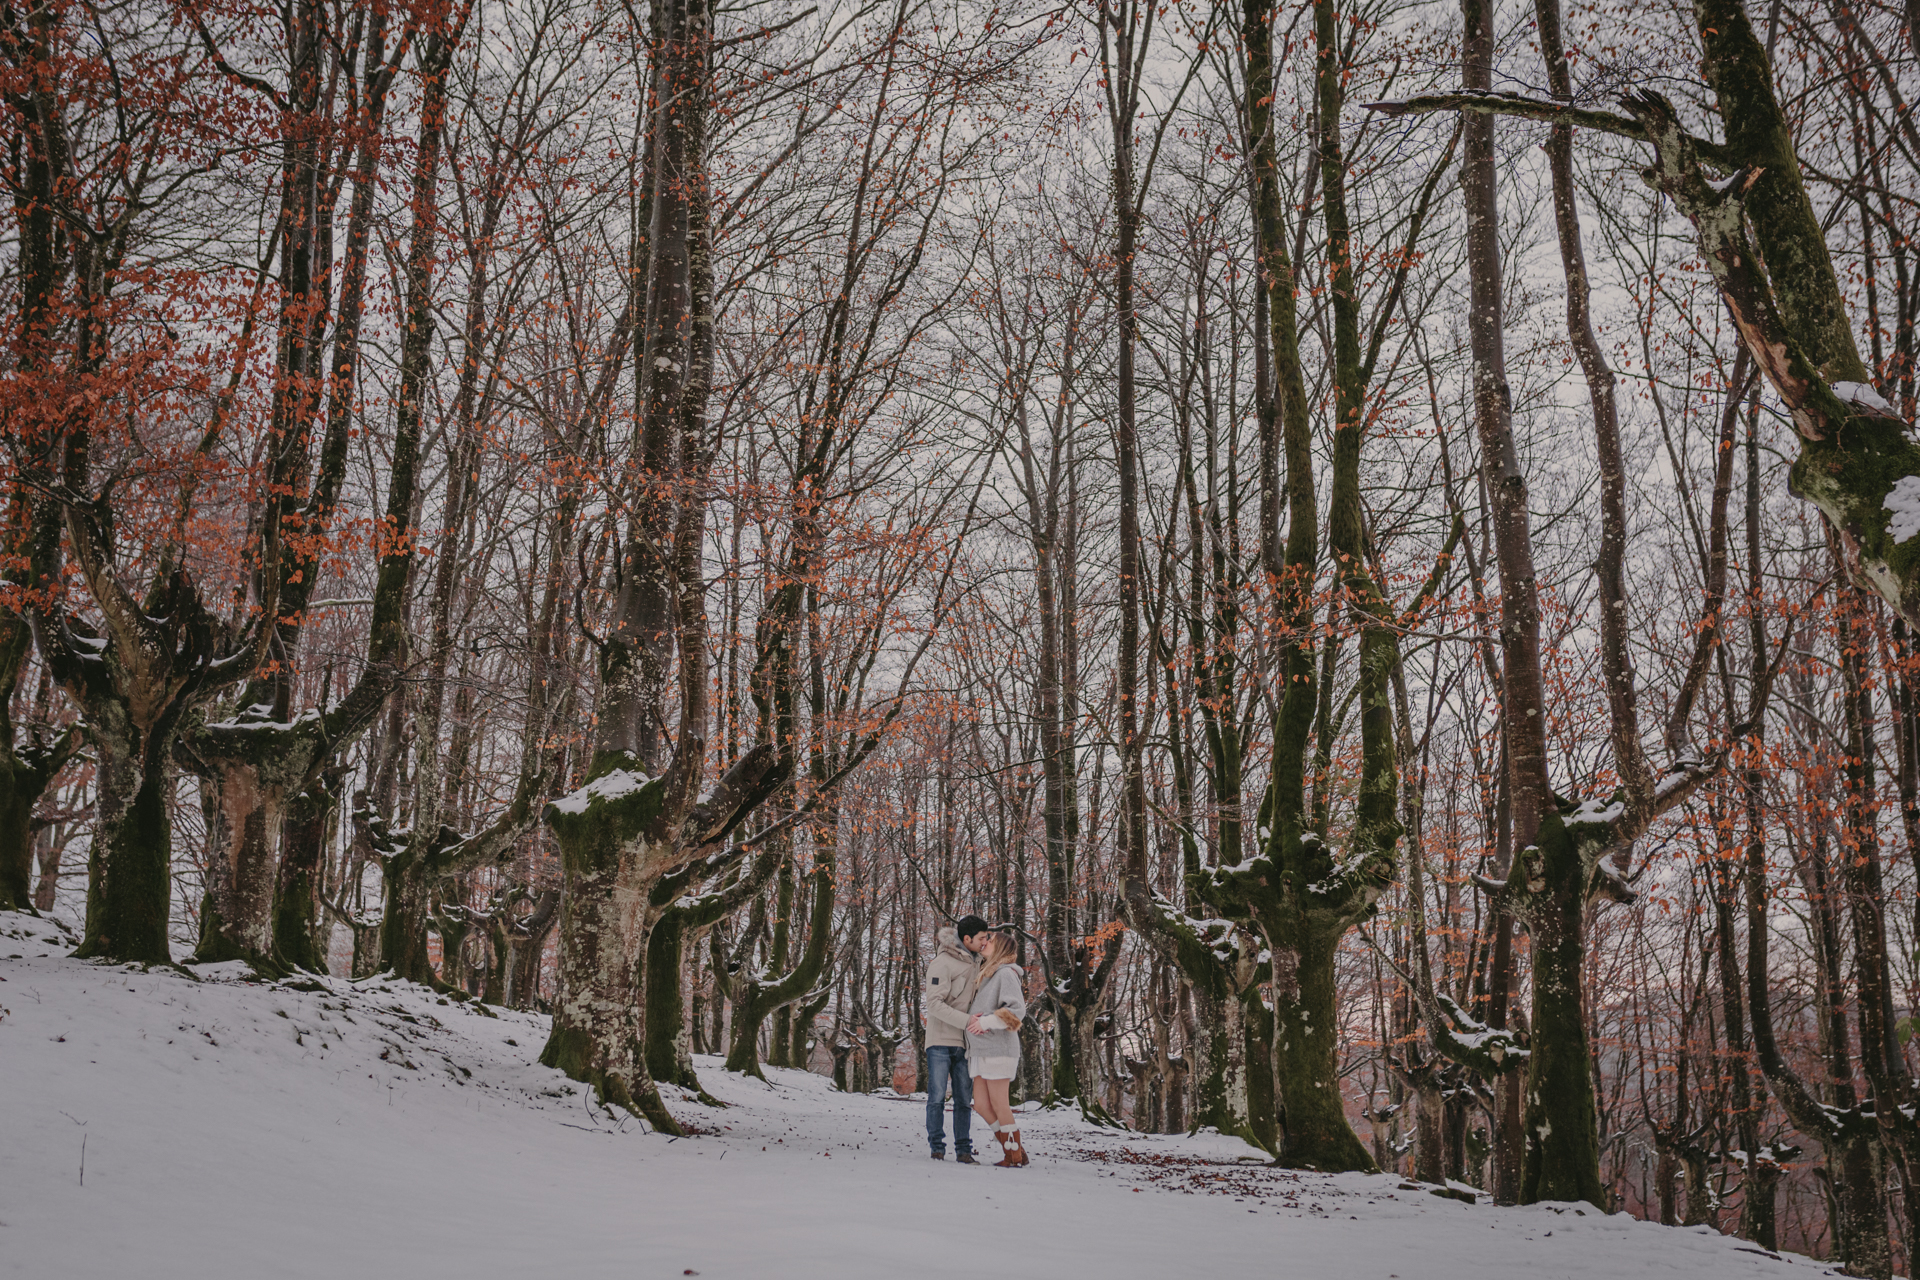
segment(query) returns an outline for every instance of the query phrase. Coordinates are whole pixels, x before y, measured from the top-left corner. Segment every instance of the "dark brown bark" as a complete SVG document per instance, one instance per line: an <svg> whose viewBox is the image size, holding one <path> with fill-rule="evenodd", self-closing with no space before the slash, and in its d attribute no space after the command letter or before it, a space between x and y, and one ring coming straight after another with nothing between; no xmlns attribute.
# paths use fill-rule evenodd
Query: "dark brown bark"
<svg viewBox="0 0 1920 1280"><path fill-rule="evenodd" d="M1504 363L1502 262L1500 257L1493 119L1470 114L1463 119L1462 187L1467 210L1467 248L1470 288L1468 330L1472 356L1475 423L1481 442L1483 480L1488 494L1501 589L1500 635L1503 739L1514 848L1532 844L1547 804L1548 788L1539 646L1540 615L1529 528L1527 479L1521 469L1511 427L1511 397ZM1525 1138L1520 1121L1520 1080L1510 1077L1496 1088L1492 1189L1496 1202L1518 1203ZM1464 0L1463 87L1471 92L1491 89L1492 0ZM1513 981L1510 924L1505 910L1496 906L1488 1024L1498 1029L1507 1025L1507 999Z"/></svg>
<svg viewBox="0 0 1920 1280"><path fill-rule="evenodd" d="M611 628L601 645L601 695L595 749L586 787L545 810L563 854L560 966L553 1029L540 1060L594 1086L603 1102L635 1110L663 1129L678 1131L647 1069L640 1016L646 943L659 908L633 910L667 874L718 848L739 822L777 789L792 770L791 739L777 734L746 751L701 798L708 729L705 585L699 557L708 504L706 478L713 448L707 405L714 355L708 141L711 114L713 10L708 0L674 0L653 9L649 41L653 71L645 200L650 220L633 256L640 263L627 315L640 317L642 402L637 479ZM763 660L782 643L779 628L793 621L776 610L763 627ZM669 753L659 734L672 693L677 693L677 732ZM626 355L624 331L607 363L607 386ZM670 693L668 665L677 657L679 679Z"/></svg>

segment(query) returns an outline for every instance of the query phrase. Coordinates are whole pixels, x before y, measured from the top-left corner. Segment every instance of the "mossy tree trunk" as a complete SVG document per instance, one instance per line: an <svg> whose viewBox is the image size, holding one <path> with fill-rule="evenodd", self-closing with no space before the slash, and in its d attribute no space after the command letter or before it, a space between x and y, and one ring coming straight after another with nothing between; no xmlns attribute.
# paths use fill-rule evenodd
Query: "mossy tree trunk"
<svg viewBox="0 0 1920 1280"><path fill-rule="evenodd" d="M1124 875L1121 909L1128 926L1177 968L1192 990L1200 1056L1190 1067L1195 1073L1192 1125L1235 1135L1270 1153L1279 1151L1273 1111L1271 1017L1262 1005L1261 988L1270 970L1257 960L1258 938L1251 930L1222 919L1199 921L1177 911L1154 895L1142 869L1135 865ZM1216 912L1233 910L1210 892L1211 880L1202 870L1189 821L1183 835L1188 893ZM1223 822L1223 861L1231 865L1239 861L1238 824ZM1184 777L1178 784L1184 814L1191 814ZM1184 759L1176 747L1176 773L1185 775Z"/></svg>
<svg viewBox="0 0 1920 1280"><path fill-rule="evenodd" d="M201 757L195 759L213 801L209 841L210 853L195 962L243 960L269 971L279 972L284 966L274 958L276 937L283 933L276 909L281 874L298 875L294 867L275 865L289 797L277 769L242 760L228 762L224 768L206 768ZM298 958L288 957L284 963L313 969L312 904L308 903L305 940L286 934ZM177 742L175 757L189 757L194 751L194 739L213 736L194 730ZM311 897L312 874L300 879ZM309 760L299 760L295 770L304 775Z"/></svg>
<svg viewBox="0 0 1920 1280"><path fill-rule="evenodd" d="M1396 617L1371 573L1358 487L1370 388L1391 304L1380 306L1372 332L1364 332L1347 202L1341 120L1350 48L1339 39L1339 16L1330 0L1314 5L1320 205L1330 268L1335 423L1326 544L1337 563L1337 588L1360 639L1358 685L1362 766L1358 800L1345 854L1336 859L1326 841L1324 803L1307 809L1308 750L1317 735L1324 756L1338 730L1321 695L1336 657L1317 670L1315 601L1319 523L1312 424L1301 357L1295 279L1277 159L1273 10L1268 0L1247 0L1242 17L1248 147L1253 183L1253 221L1265 303L1265 339L1276 395L1261 406L1261 564L1275 590L1276 664L1285 689L1274 714L1272 775L1255 856L1238 866L1215 870L1210 897L1257 921L1273 954L1274 1076L1285 1163L1325 1169L1373 1169L1373 1161L1346 1118L1338 1077L1334 963L1341 937L1368 914L1393 873L1398 837L1398 776L1390 688L1399 661ZM1410 263L1451 151L1449 146L1414 199L1404 244L1392 246ZM1280 535L1281 475L1289 519L1284 547ZM1389 277L1390 299L1404 286L1405 266Z"/></svg>
<svg viewBox="0 0 1920 1280"><path fill-rule="evenodd" d="M1532 941L1532 1035L1525 1089L1525 1153L1520 1201L1586 1201L1604 1209L1609 1202L1599 1174L1599 1146L1591 1048L1582 989L1585 950L1584 923L1594 861L1606 846L1580 842L1556 814L1550 814L1538 830L1534 845L1518 854L1514 875L1527 877L1529 902L1524 914Z"/></svg>
<svg viewBox="0 0 1920 1280"><path fill-rule="evenodd" d="M320 904L326 849L337 823L339 787L342 775L338 765L327 768L289 804L283 826L282 853L277 870L273 902L272 954L284 965L313 972L327 971L327 939L332 923Z"/></svg>
<svg viewBox="0 0 1920 1280"><path fill-rule="evenodd" d="M336 707L291 720L268 713L212 724L196 720L179 733L172 758L200 778L212 800L207 883L196 962L243 960L272 972L325 967L316 944L320 866L336 805L336 752L373 722L397 681L397 607L391 616L377 608L375 637L362 678ZM405 583L403 565L383 581L391 605Z"/></svg>
<svg viewBox="0 0 1920 1280"><path fill-rule="evenodd" d="M649 935L644 967L646 978L644 994L645 1009L643 1042L649 1074L656 1082L670 1083L693 1090L700 1086L691 1068L685 1005L681 989L687 924L684 912L669 908L655 923Z"/></svg>
<svg viewBox="0 0 1920 1280"><path fill-rule="evenodd" d="M654 887L688 857L686 850L718 844L741 813L773 790L767 779L779 761L772 749L760 746L739 761L707 803L693 807L687 788L673 777L645 778L621 765L638 763L629 755L602 751L584 789L547 807L546 816L561 849L565 879L560 916L560 962L552 1031L539 1060L593 1086L604 1104L632 1109L665 1131L680 1132L659 1097L644 1048L645 970L650 934L662 911L649 903ZM676 827L665 827L676 799L693 812Z"/></svg>
<svg viewBox="0 0 1920 1280"><path fill-rule="evenodd" d="M680 1132L659 1098L642 1053L643 976L649 930L659 912L634 895L630 884L652 868L655 882L665 873L666 840L650 839L668 799L668 780L656 777L616 793L590 796L575 814L565 800L548 807L548 819L560 847L566 881L560 908L561 956L552 1029L539 1061L593 1087L605 1104L634 1110L667 1132ZM633 776L618 768L620 757L605 754L596 764L592 781Z"/></svg>
<svg viewBox="0 0 1920 1280"><path fill-rule="evenodd" d="M1283 1140L1281 1109L1273 1063L1275 1017L1262 996L1260 987L1255 986L1242 993L1241 1002L1244 1015L1243 1034L1248 1123L1257 1144L1268 1151L1279 1151Z"/></svg>
<svg viewBox="0 0 1920 1280"><path fill-rule="evenodd" d="M474 920L456 903L441 905L432 918L432 931L439 936L441 957L438 981L431 983L436 989L464 992L468 986L469 973L465 955L466 945L475 932Z"/></svg>
<svg viewBox="0 0 1920 1280"><path fill-rule="evenodd" d="M96 743L102 743L96 768L96 809L89 858L89 886L84 935L77 957L171 964L168 936L171 900L170 780L164 748L172 727L168 718L148 727L144 734L128 723L117 701L103 699L90 714Z"/></svg>
<svg viewBox="0 0 1920 1280"><path fill-rule="evenodd" d="M355 980L371 976L381 971L380 959L379 926L356 924L352 925L353 939L353 957L351 963L351 977Z"/></svg>
<svg viewBox="0 0 1920 1280"><path fill-rule="evenodd" d="M385 900L380 927L380 967L406 980L432 986L438 981L429 951L429 928L434 882L422 864L429 853L424 845L410 844L388 860L384 868Z"/></svg>
<svg viewBox="0 0 1920 1280"><path fill-rule="evenodd" d="M739 863L745 852L736 847L663 879L650 895L653 906L659 913L649 936L646 960L644 1039L647 1064L654 1079L697 1090L701 1087L690 1063L692 1051L683 988L686 943L690 935L697 939L763 889L777 866L785 867L784 846L759 854L747 875L722 889L690 898L684 892L695 879L711 879Z"/></svg>
<svg viewBox="0 0 1920 1280"><path fill-rule="evenodd" d="M1196 1019L1203 1031L1204 1060L1188 1064L1195 1073L1194 1106L1189 1121L1190 1127L1212 1126L1223 1133L1234 1133L1260 1149L1278 1154L1279 1138L1274 1101L1271 1016L1263 1004L1262 985L1268 970L1254 959L1254 938L1237 929L1229 943L1232 958L1218 988L1204 990L1195 985Z"/></svg>
<svg viewBox="0 0 1920 1280"><path fill-rule="evenodd" d="M809 1069L815 1031L815 1019L821 1014L830 995L829 991L821 990L812 1001L795 1006L788 1052L790 1065L798 1069ZM920 1069L924 1071L924 1060Z"/></svg>
<svg viewBox="0 0 1920 1280"><path fill-rule="evenodd" d="M0 750L0 911L33 912L32 883L34 848L32 820L34 809L46 784L35 785L34 771L19 759L9 740ZM0 705L4 705L4 696L0 696Z"/></svg>
<svg viewBox="0 0 1920 1280"><path fill-rule="evenodd" d="M41 798L77 751L81 735L70 729L48 745L35 740L25 745L16 745L8 708L11 680L0 680L0 911L35 912L33 873L36 840L35 812ZM25 622L13 622L21 637L26 637ZM0 663L5 659L4 640L0 640ZM0 619L0 626L7 626L9 620Z"/></svg>
<svg viewBox="0 0 1920 1280"><path fill-rule="evenodd" d="M600 647L601 694L595 752L582 788L545 809L563 864L559 971L552 1030L540 1061L593 1086L603 1103L635 1110L663 1129L678 1131L658 1095L643 1052L643 971L650 929L659 915L650 898L659 882L717 845L765 794L757 786L779 759L770 749L747 753L722 782L713 803L696 805L706 753L707 707L705 583L696 566L706 518L705 465L711 449L706 420L713 354L707 138L711 107L713 10L708 0L663 0L651 8L645 32L651 68L645 167L636 195L631 285L605 364L616 372L625 362L629 337L639 338L635 367L641 399L638 498L628 517L611 625ZM670 748L662 742L678 656L679 731ZM753 777L737 774L751 760Z"/></svg>
<svg viewBox="0 0 1920 1280"><path fill-rule="evenodd" d="M836 898L836 862L839 807L830 801L813 833L813 866L807 878L813 891L806 946L791 970L778 976L736 975L730 981L729 996L733 1003L732 1039L725 1068L764 1079L759 1059L759 1032L774 1010L804 1003L817 994L830 959L833 934L833 910Z"/></svg>
<svg viewBox="0 0 1920 1280"><path fill-rule="evenodd" d="M792 920L795 895L795 879L791 856L781 860L776 880L770 960L776 971L783 970L788 966L793 935ZM792 1005L783 1005L773 1013L767 1060L769 1065L786 1068L805 1065L792 1060L794 1009Z"/></svg>
<svg viewBox="0 0 1920 1280"><path fill-rule="evenodd" d="M1427 1061L1400 1066L1396 1073L1415 1100L1414 1180L1444 1186L1449 1177L1446 1103L1442 1060L1431 1056Z"/></svg>
<svg viewBox="0 0 1920 1280"><path fill-rule="evenodd" d="M1245 1042L1238 998L1232 993L1211 990L1195 985L1192 997L1195 1003L1195 1022L1200 1032L1198 1060L1191 1064L1195 1072L1192 1122L1195 1128L1212 1127L1223 1133L1239 1132L1246 1119Z"/></svg>
<svg viewBox="0 0 1920 1280"><path fill-rule="evenodd" d="M174 752L177 759L200 777L211 801L205 896L200 915L200 935L193 959L202 963L243 960L277 972L272 959L277 855L288 795L289 777L297 791L313 765L318 735L297 735L291 725L283 736L271 720L195 726L181 735Z"/></svg>
<svg viewBox="0 0 1920 1280"><path fill-rule="evenodd" d="M1296 945L1274 952L1274 1069L1277 1094L1284 1107L1284 1161L1290 1166L1336 1171L1375 1169L1373 1160L1348 1119L1336 1074L1341 1030L1336 1003L1334 956L1343 930L1308 928L1289 930Z"/></svg>
<svg viewBox="0 0 1920 1280"><path fill-rule="evenodd" d="M844 1093L852 1091L852 1077L850 1069L855 1045L843 1035L836 1034L830 1046L832 1058L832 1079L836 1090Z"/></svg>

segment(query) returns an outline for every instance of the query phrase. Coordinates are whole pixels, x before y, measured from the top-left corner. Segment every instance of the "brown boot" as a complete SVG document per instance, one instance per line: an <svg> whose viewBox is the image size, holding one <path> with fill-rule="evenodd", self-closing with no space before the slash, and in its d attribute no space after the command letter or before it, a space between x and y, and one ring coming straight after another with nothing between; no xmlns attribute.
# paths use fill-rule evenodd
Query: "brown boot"
<svg viewBox="0 0 1920 1280"><path fill-rule="evenodd" d="M996 1167L1020 1167L1027 1163L1017 1126L1004 1129L996 1129L996 1136L1003 1149L1003 1158L996 1163Z"/></svg>
<svg viewBox="0 0 1920 1280"><path fill-rule="evenodd" d="M1025 1167L1030 1163L1019 1128L1015 1127L1007 1136L1007 1145L1009 1153L1014 1162L1013 1167Z"/></svg>
<svg viewBox="0 0 1920 1280"><path fill-rule="evenodd" d="M994 1135L1002 1150L1002 1158L995 1162L995 1167L1013 1167L1014 1157L1010 1145L1009 1133L996 1125Z"/></svg>

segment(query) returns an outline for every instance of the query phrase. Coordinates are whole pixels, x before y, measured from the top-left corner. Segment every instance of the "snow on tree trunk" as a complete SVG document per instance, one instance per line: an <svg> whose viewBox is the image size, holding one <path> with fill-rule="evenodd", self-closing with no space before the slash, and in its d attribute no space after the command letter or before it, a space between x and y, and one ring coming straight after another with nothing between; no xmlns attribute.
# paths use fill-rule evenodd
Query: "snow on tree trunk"
<svg viewBox="0 0 1920 1280"><path fill-rule="evenodd" d="M671 1134L682 1132L659 1098L643 1049L643 977L648 939L656 914L649 901L652 886L667 872L674 849L656 833L667 791L666 779L647 779L617 767L620 761L609 756L585 788L548 806L546 815L560 847L566 883L561 900L559 977L551 1031L539 1061L593 1087L604 1104L632 1109Z"/></svg>

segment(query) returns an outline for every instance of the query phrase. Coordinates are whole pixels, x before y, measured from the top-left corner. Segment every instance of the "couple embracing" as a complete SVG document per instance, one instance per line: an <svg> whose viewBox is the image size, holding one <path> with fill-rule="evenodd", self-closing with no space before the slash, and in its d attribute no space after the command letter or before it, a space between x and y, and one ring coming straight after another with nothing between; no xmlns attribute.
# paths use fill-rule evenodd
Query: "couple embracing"
<svg viewBox="0 0 1920 1280"><path fill-rule="evenodd" d="M997 1167L1020 1167L1029 1163L1009 1100L1010 1083L1019 1066L1020 1046L1017 1030L1026 1014L1021 967L1013 962L1018 949L1011 934L994 931L979 916L969 915L937 932L937 952L929 968L924 989L927 1069L927 1132L933 1159L945 1159L945 1098L951 1083L955 1155L958 1163L975 1164L970 1134L970 1110L992 1126L1004 1154Z"/></svg>

